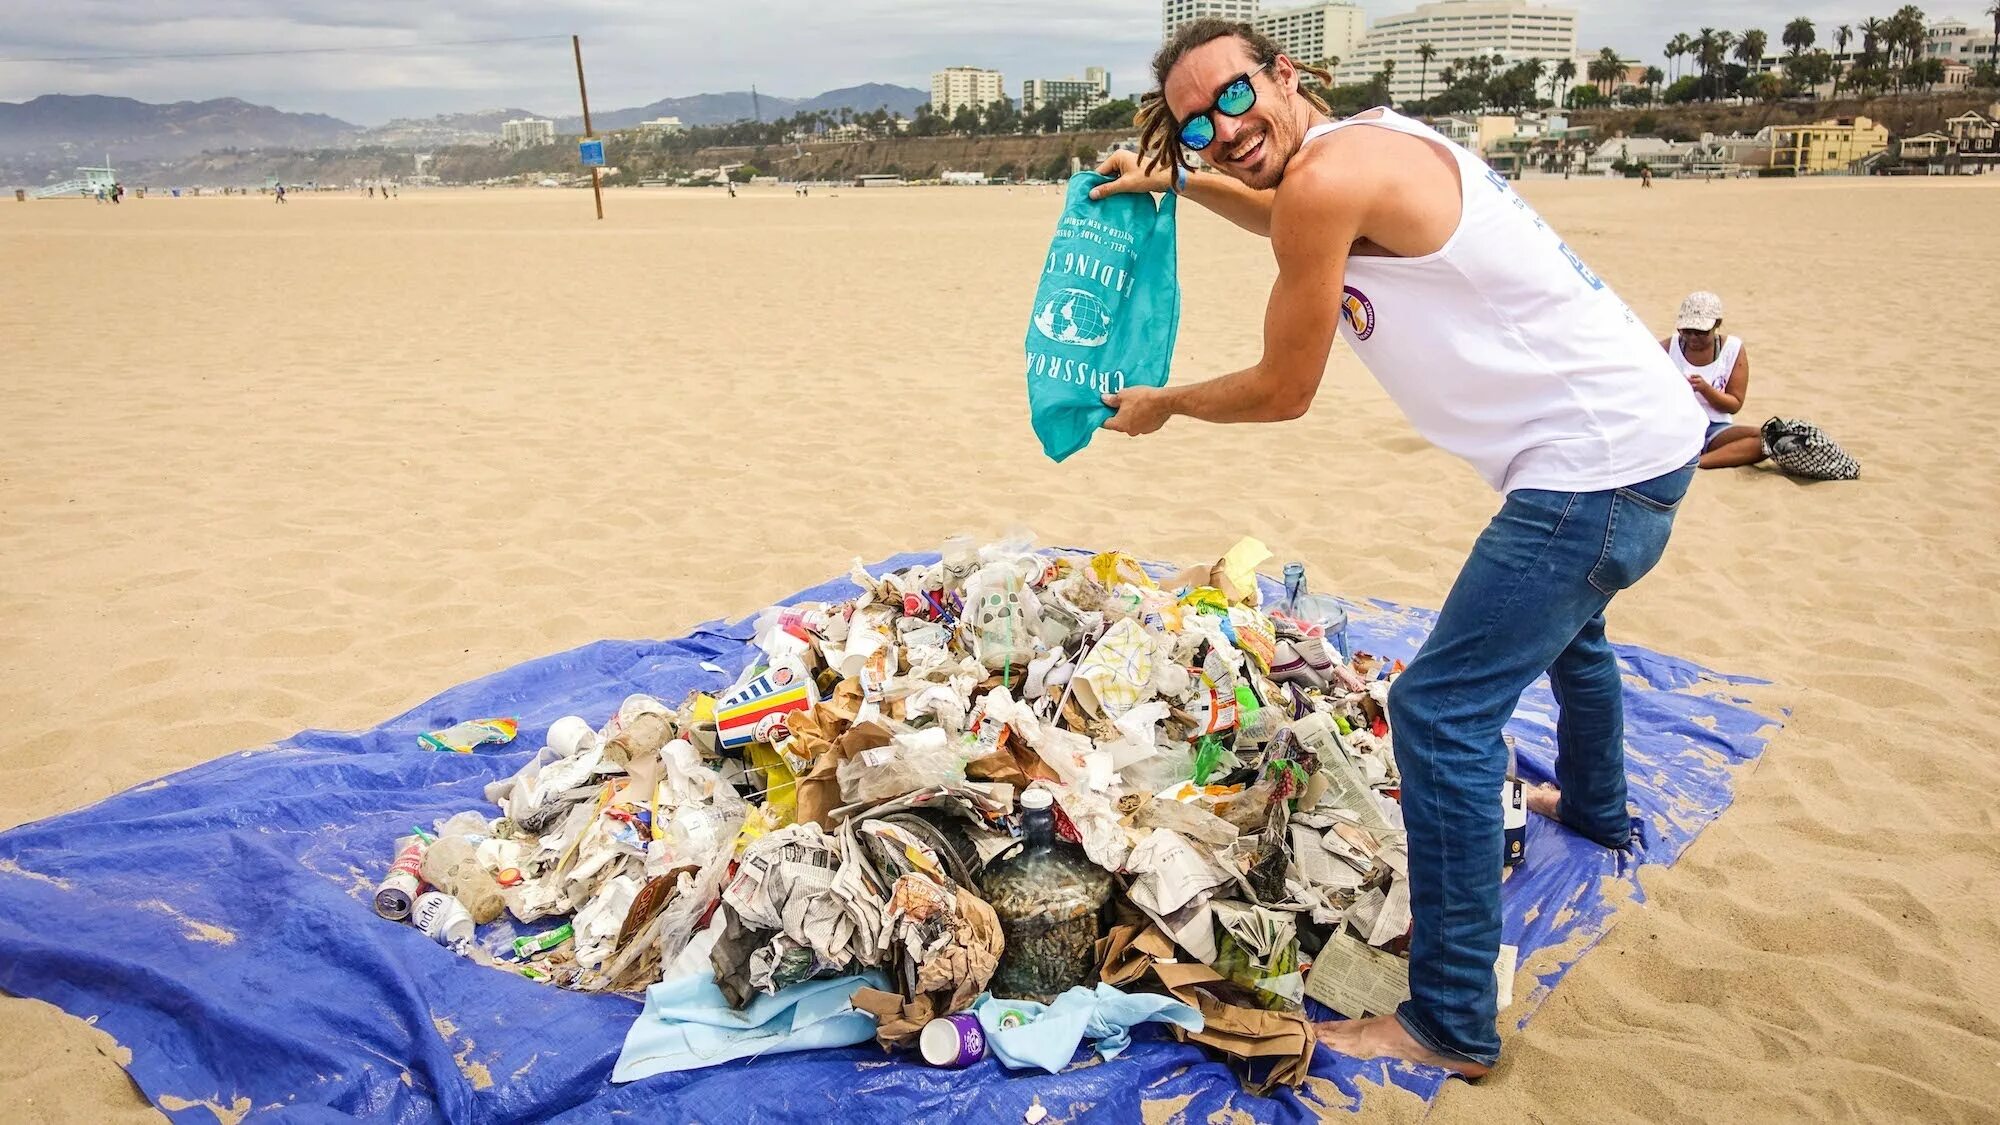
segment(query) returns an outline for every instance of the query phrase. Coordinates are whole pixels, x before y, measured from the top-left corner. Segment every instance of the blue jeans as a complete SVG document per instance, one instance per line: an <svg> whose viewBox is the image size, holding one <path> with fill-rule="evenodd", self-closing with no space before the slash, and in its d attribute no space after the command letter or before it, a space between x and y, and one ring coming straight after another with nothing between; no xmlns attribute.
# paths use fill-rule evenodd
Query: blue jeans
<svg viewBox="0 0 2000 1125"><path fill-rule="evenodd" d="M1615 594L1640 580L1663 556L1677 510L1695 473L1693 465L1628 487L1585 494L1516 489L1481 534L1439 614L1434 630L1389 693L1388 707L1407 832L1413 926L1410 947L1410 997L1396 1014L1410 1034L1435 1052L1491 1066L1499 1056L1494 966L1501 940L1500 880L1503 863L1503 816L1500 796L1508 760L1502 732L1524 690L1546 670L1559 708L1556 773L1563 822L1573 831L1609 849L1628 845L1620 668L1605 636L1604 610Z"/></svg>

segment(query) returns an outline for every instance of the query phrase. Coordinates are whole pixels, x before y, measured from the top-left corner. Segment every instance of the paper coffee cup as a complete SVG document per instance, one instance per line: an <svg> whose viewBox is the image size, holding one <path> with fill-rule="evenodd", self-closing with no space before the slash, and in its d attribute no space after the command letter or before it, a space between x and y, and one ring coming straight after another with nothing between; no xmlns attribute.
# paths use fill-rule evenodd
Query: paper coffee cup
<svg viewBox="0 0 2000 1125"><path fill-rule="evenodd" d="M985 1034L976 1016L968 1011L931 1020L920 1033L919 1052L928 1064L939 1067L960 1068L975 1064L986 1055Z"/></svg>
<svg viewBox="0 0 2000 1125"><path fill-rule="evenodd" d="M596 734L585 719L573 715L560 718L549 729L546 744L564 758L573 756L595 742Z"/></svg>

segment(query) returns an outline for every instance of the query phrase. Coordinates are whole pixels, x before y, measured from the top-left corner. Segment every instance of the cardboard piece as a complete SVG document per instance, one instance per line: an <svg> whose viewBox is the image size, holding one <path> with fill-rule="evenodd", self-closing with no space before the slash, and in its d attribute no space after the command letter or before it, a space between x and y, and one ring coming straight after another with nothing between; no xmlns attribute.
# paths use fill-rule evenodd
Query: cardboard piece
<svg viewBox="0 0 2000 1125"><path fill-rule="evenodd" d="M1172 961L1175 955L1175 944L1154 924L1114 926L1096 945L1100 981L1120 989L1142 978L1161 960Z"/></svg>
<svg viewBox="0 0 2000 1125"><path fill-rule="evenodd" d="M1198 1033L1175 1027L1175 1037L1212 1048L1251 1065L1251 1072L1243 1075L1248 1092L1263 1097L1278 1085L1299 1086L1307 1078L1317 1041L1304 1012L1267 1010L1228 1002L1224 997L1241 993L1206 965L1161 961L1154 966L1155 976L1172 996L1200 1011L1205 1025ZM1271 1063L1269 1071L1259 1078L1254 1074L1257 1064Z"/></svg>

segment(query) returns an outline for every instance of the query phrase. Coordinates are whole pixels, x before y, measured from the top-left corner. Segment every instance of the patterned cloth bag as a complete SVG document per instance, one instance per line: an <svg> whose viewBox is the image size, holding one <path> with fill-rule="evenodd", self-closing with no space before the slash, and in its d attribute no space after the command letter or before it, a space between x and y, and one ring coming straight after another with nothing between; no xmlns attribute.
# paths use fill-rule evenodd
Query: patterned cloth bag
<svg viewBox="0 0 2000 1125"><path fill-rule="evenodd" d="M1815 480L1855 480L1861 471L1858 462L1815 425L1799 420L1772 417L1761 426L1762 439L1772 461L1783 471L1792 475Z"/></svg>

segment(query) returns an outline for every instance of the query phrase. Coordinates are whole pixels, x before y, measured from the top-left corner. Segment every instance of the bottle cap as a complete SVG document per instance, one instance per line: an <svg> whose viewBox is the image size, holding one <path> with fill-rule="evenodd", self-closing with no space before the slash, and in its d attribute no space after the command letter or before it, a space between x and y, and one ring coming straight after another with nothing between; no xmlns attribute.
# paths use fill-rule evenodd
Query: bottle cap
<svg viewBox="0 0 2000 1125"><path fill-rule="evenodd" d="M1049 792L1043 789L1028 789L1021 795L1020 802L1022 808L1026 811L1046 810L1052 806L1053 800Z"/></svg>

